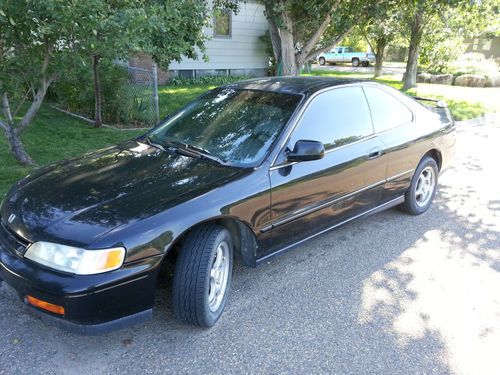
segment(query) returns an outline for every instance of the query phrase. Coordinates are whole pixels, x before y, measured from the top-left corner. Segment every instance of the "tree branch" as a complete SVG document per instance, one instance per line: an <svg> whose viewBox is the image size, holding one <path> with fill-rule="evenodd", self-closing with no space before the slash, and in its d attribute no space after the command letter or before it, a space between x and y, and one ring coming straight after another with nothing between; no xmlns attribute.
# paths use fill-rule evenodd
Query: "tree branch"
<svg viewBox="0 0 500 375"><path fill-rule="evenodd" d="M332 6L330 10L326 15L320 26L316 31L306 43L305 45L297 55L296 57L299 66L308 60L311 51L316 45L319 40L324 33L326 29L330 24L331 20L331 13L333 13L340 3L340 0L336 0L338 1Z"/></svg>
<svg viewBox="0 0 500 375"><path fill-rule="evenodd" d="M327 46L316 50L310 53L305 59L305 61L307 61L313 58L319 54L321 53L326 52L332 49L350 32L351 28L350 28L339 35L335 38L334 42Z"/></svg>
<svg viewBox="0 0 500 375"><path fill-rule="evenodd" d="M2 96L2 107L4 114L9 126L11 126L13 123L13 119L10 108L9 101L8 97L6 92L4 92Z"/></svg>
<svg viewBox="0 0 500 375"><path fill-rule="evenodd" d="M48 45L45 51L44 58L42 65L42 69L41 70L42 76L45 76L50 62L52 48Z"/></svg>
<svg viewBox="0 0 500 375"><path fill-rule="evenodd" d="M8 125L6 125L1 119L0 121L0 128L4 129L4 131L8 131Z"/></svg>
<svg viewBox="0 0 500 375"><path fill-rule="evenodd" d="M24 96L21 100L17 107L14 111L12 115L12 117L16 117L17 114L26 100L31 91L31 89L28 89L28 90Z"/></svg>
<svg viewBox="0 0 500 375"><path fill-rule="evenodd" d="M41 106L45 97L48 87L53 83L58 76L58 74L54 73L47 77L47 71L49 66L50 60L51 47L48 46L45 53L41 71L42 71L42 76L40 79L40 87L35 91L34 85L30 87L33 92L33 100L30 106L21 120L17 129L20 134L22 132L30 125Z"/></svg>
<svg viewBox="0 0 500 375"><path fill-rule="evenodd" d="M23 117L18 127L19 134L26 129L31 123L36 114L40 108L44 98L46 89L45 91L41 87L37 92L35 96L33 101Z"/></svg>
<svg viewBox="0 0 500 375"><path fill-rule="evenodd" d="M370 48L375 55L376 53L376 49L374 48L372 43L368 37L367 33L363 32L362 33L363 35Z"/></svg>
<svg viewBox="0 0 500 375"><path fill-rule="evenodd" d="M47 90L49 86L55 81L59 78L59 73L54 73L48 77L47 82Z"/></svg>

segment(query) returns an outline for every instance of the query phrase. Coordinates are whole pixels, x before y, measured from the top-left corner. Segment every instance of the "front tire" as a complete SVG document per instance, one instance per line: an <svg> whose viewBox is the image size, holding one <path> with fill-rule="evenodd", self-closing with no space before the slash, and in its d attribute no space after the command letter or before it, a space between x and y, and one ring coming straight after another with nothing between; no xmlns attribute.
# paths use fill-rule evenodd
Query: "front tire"
<svg viewBox="0 0 500 375"><path fill-rule="evenodd" d="M406 212L412 215L420 215L428 210L436 193L438 184L438 166L435 160L431 157L427 156L422 159L415 172L409 188L405 194L405 201L402 206Z"/></svg>
<svg viewBox="0 0 500 375"><path fill-rule="evenodd" d="M353 60L352 58L352 66L354 67L358 67L360 64L360 60L358 58L354 58Z"/></svg>
<svg viewBox="0 0 500 375"><path fill-rule="evenodd" d="M173 314L184 323L207 328L213 326L218 320L222 314L227 300L231 285L233 262L233 242L229 231L222 226L214 225L202 225L192 230L187 236L177 260L174 274L172 291L173 297Z"/></svg>
<svg viewBox="0 0 500 375"><path fill-rule="evenodd" d="M369 65L369 61L363 61L362 64L363 67L368 67Z"/></svg>
<svg viewBox="0 0 500 375"><path fill-rule="evenodd" d="M324 57L320 57L318 60L319 64L322 66L324 66L326 63L326 59Z"/></svg>

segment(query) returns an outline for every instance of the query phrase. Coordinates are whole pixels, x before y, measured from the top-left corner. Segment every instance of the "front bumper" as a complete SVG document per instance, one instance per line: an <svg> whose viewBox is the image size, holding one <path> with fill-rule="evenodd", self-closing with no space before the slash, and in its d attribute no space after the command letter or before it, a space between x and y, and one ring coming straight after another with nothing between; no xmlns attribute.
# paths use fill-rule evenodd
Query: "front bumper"
<svg viewBox="0 0 500 375"><path fill-rule="evenodd" d="M83 276L67 274L51 270L21 257L6 244L0 236L0 278L16 290L22 301L29 295L52 304L63 306L65 311L63 316L55 314L33 307L36 310L40 311L45 319L75 333L84 334L96 334L116 329L139 322L151 317L157 278L161 261L161 256L150 257L124 266L117 270L103 274Z"/></svg>

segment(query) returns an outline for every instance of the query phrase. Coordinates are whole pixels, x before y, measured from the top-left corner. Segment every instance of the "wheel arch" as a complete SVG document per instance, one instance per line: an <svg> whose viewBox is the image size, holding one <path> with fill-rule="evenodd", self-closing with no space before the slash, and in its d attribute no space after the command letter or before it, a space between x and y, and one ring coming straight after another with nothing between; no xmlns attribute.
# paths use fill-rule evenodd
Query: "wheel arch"
<svg viewBox="0 0 500 375"><path fill-rule="evenodd" d="M438 166L438 171L441 171L442 163L442 155L441 153L437 148L433 148L428 151L422 156L421 160L428 156L433 158L436 162Z"/></svg>
<svg viewBox="0 0 500 375"><path fill-rule="evenodd" d="M234 253L236 258L246 266L251 267L256 267L257 249L257 238L250 226L237 218L229 216L222 216L220 217L214 217L192 225L174 239L167 250L166 254L170 253L171 250L176 248L179 249L187 235L195 228L203 225L214 224L223 226L229 231L234 241Z"/></svg>

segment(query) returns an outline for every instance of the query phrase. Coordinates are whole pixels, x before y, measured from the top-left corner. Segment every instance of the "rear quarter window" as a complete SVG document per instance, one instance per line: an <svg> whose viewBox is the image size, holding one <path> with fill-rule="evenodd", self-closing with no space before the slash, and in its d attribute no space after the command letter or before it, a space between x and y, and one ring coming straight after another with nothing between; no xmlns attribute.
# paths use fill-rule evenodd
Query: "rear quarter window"
<svg viewBox="0 0 500 375"><path fill-rule="evenodd" d="M292 134L290 139L291 147L299 140L313 140L322 142L326 149L338 147L358 140L373 134L373 129L368 106L361 87L345 87L330 90L319 95L311 101L310 105L306 109L297 127Z"/></svg>
<svg viewBox="0 0 500 375"><path fill-rule="evenodd" d="M370 109L376 134L411 122L413 119L413 114L409 108L392 95L381 89L374 87L364 87L363 89L366 95Z"/></svg>

